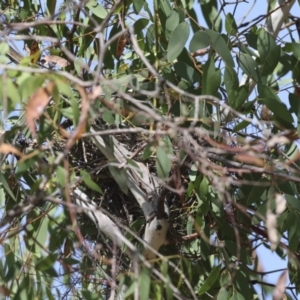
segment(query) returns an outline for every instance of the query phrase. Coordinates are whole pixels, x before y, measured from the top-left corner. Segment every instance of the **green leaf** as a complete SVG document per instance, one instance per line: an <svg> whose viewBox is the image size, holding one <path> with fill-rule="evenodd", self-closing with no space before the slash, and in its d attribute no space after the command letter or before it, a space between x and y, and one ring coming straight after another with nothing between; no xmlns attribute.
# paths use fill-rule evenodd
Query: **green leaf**
<svg viewBox="0 0 300 300"><path fill-rule="evenodd" d="M221 80L221 74L220 69L216 71L213 57L211 57L203 66L203 84L202 93L205 95L215 95L220 86Z"/></svg>
<svg viewBox="0 0 300 300"><path fill-rule="evenodd" d="M17 285L17 290L12 299L15 300L24 300L33 299L33 293L32 288L33 290L32 282L30 282L30 279L28 273L21 277L23 277L22 281Z"/></svg>
<svg viewBox="0 0 300 300"><path fill-rule="evenodd" d="M219 265L215 267L209 275L208 277L197 293L199 295L201 295L207 292L214 284L218 278L221 270L222 265L220 263Z"/></svg>
<svg viewBox="0 0 300 300"><path fill-rule="evenodd" d="M291 49L295 57L299 60L300 60L300 44L298 43L292 43L288 44L291 46ZM286 46L288 46L287 44Z"/></svg>
<svg viewBox="0 0 300 300"><path fill-rule="evenodd" d="M299 97L293 93L289 93L289 102L291 109L290 107L291 112L295 113L297 116L299 111L300 105L300 97Z"/></svg>
<svg viewBox="0 0 300 300"><path fill-rule="evenodd" d="M191 10L193 6L194 2L193 0L181 0L182 6L186 9Z"/></svg>
<svg viewBox="0 0 300 300"><path fill-rule="evenodd" d="M1 182L1 179L0 182L0 207L2 207L5 203L5 192Z"/></svg>
<svg viewBox="0 0 300 300"><path fill-rule="evenodd" d="M124 169L120 169L116 167L112 166L109 166L109 170L112 176L115 180L123 192L126 194L128 193L127 178L126 172Z"/></svg>
<svg viewBox="0 0 300 300"><path fill-rule="evenodd" d="M144 29L146 28L149 23L149 20L145 18L141 18L139 19L135 22L133 26L134 30L136 33L140 32Z"/></svg>
<svg viewBox="0 0 300 300"><path fill-rule="evenodd" d="M236 72L233 68L227 67L225 68L224 77L224 82L226 89L226 90L228 94L232 92L232 90L237 90L239 86L239 82L238 77ZM229 99L229 101L234 101Z"/></svg>
<svg viewBox="0 0 300 300"><path fill-rule="evenodd" d="M228 248L228 252L235 256L237 255L237 246L236 242L231 242L233 241L226 240L225 243L226 247L226 251ZM248 252L245 248L241 248L240 251L240 261L243 263L247 264L251 264L251 260ZM241 274L240 277L243 277L243 273L239 273Z"/></svg>
<svg viewBox="0 0 300 300"><path fill-rule="evenodd" d="M248 127L250 123L250 122L244 120L238 124L233 128L233 132L237 132Z"/></svg>
<svg viewBox="0 0 300 300"><path fill-rule="evenodd" d="M235 20L232 14L230 13L229 12L226 16L225 23L225 27L228 34L233 36L237 34L238 30Z"/></svg>
<svg viewBox="0 0 300 300"><path fill-rule="evenodd" d="M207 179L205 178L207 177L204 177L200 184L199 189L200 194L201 198L205 197L207 195L209 188L209 183Z"/></svg>
<svg viewBox="0 0 300 300"><path fill-rule="evenodd" d="M54 77L54 81L59 92L66 96L70 98L73 97L73 92L71 87L70 84L60 78Z"/></svg>
<svg viewBox="0 0 300 300"><path fill-rule="evenodd" d="M137 14L139 14L143 7L145 3L145 0L133 0L133 4L134 12Z"/></svg>
<svg viewBox="0 0 300 300"><path fill-rule="evenodd" d="M229 295L229 294L223 286L219 291L217 298L217 300L227 300Z"/></svg>
<svg viewBox="0 0 300 300"><path fill-rule="evenodd" d="M288 231L288 237L289 245L288 243L289 249L291 252L297 251L299 244L299 240L300 236L299 235L300 231L298 229L300 224L299 223L299 215L296 213L292 211L290 211L286 219Z"/></svg>
<svg viewBox="0 0 300 300"><path fill-rule="evenodd" d="M45 77L43 76L35 76L33 75L24 80L20 86L19 90L20 88L21 94L23 99L27 99L35 93L38 88L42 87L45 80Z"/></svg>
<svg viewBox="0 0 300 300"><path fill-rule="evenodd" d="M111 112L112 111L106 108L104 108L104 113L103 111L102 117L103 121L104 121L110 125L111 125L115 124L115 119L113 113Z"/></svg>
<svg viewBox="0 0 300 300"><path fill-rule="evenodd" d="M90 174L84 170L80 170L80 174L85 184L90 188L95 191L100 193L101 194L103 193L101 189L98 184L95 183L92 179Z"/></svg>
<svg viewBox="0 0 300 300"><path fill-rule="evenodd" d="M228 46L223 38L218 32L211 30L207 30L206 32L210 38L211 42L211 44L214 49L220 56L224 61L227 67L228 66L234 68L235 65Z"/></svg>
<svg viewBox="0 0 300 300"><path fill-rule="evenodd" d="M155 44L155 29L153 24L151 24L148 28L147 30L146 37L147 46L150 52L152 51L152 48Z"/></svg>
<svg viewBox="0 0 300 300"><path fill-rule="evenodd" d="M194 230L194 225L195 221L193 217L192 216L188 216L186 223L186 233L188 234L192 234Z"/></svg>
<svg viewBox="0 0 300 300"><path fill-rule="evenodd" d="M71 97L70 100L70 102L72 110L72 118L74 126L77 126L79 121L80 114L79 103L73 98L75 97Z"/></svg>
<svg viewBox="0 0 300 300"><path fill-rule="evenodd" d="M219 14L219 12L216 0L200 0L201 8L204 18L209 28L214 29L220 32L221 30L221 19L220 17L216 18Z"/></svg>
<svg viewBox="0 0 300 300"><path fill-rule="evenodd" d="M261 76L265 76L271 74L275 69L278 64L280 57L281 53L281 49L280 46L275 46L267 55L265 59L262 62Z"/></svg>
<svg viewBox="0 0 300 300"><path fill-rule="evenodd" d="M246 75L247 75L251 78L257 83L260 81L260 77L258 64L257 63L249 54L239 53L238 57L237 55L237 60L239 65Z"/></svg>
<svg viewBox="0 0 300 300"><path fill-rule="evenodd" d="M169 0L160 0L156 3L158 3L159 9L159 10L163 12L166 17L168 17L170 15L171 11L171 5Z"/></svg>
<svg viewBox="0 0 300 300"><path fill-rule="evenodd" d="M196 20L198 19L198 15L197 17L198 12L196 12L196 9L192 7L192 8L188 10L188 13L191 20L193 19ZM191 27L192 30L194 34L199 31L199 26L198 22L191 21L190 23ZM193 7L194 0L190 0L192 4Z"/></svg>
<svg viewBox="0 0 300 300"><path fill-rule="evenodd" d="M84 299L87 300L97 300L99 299L100 300L104 298L100 295L102 294L97 293L87 290L82 290L81 292Z"/></svg>
<svg viewBox="0 0 300 300"><path fill-rule="evenodd" d="M245 300L245 298L239 293L235 291L234 291L232 296L231 296L230 300Z"/></svg>
<svg viewBox="0 0 300 300"><path fill-rule="evenodd" d="M35 237L37 242L36 245L36 252L40 254L43 250L44 251L43 247L45 244L48 237L49 231L48 233L49 218L45 217L46 218L41 219L38 230ZM42 247L39 246L42 245Z"/></svg>
<svg viewBox="0 0 300 300"><path fill-rule="evenodd" d="M139 283L140 295L139 299L144 300L148 300L149 298L150 289L151 279L150 269L148 268L143 268L139 275Z"/></svg>
<svg viewBox="0 0 300 300"><path fill-rule="evenodd" d="M237 110L239 110L241 107L245 102L248 96L248 86L244 85L243 86L239 86L239 82L238 77L234 69L230 68L231 67L226 67L224 75L224 82L228 96L229 103L231 107Z"/></svg>
<svg viewBox="0 0 300 300"><path fill-rule="evenodd" d="M153 19L153 15L151 9L149 9L149 5L148 5L147 1L145 1L144 8L147 13L148 13L149 17L152 22L155 21Z"/></svg>
<svg viewBox="0 0 300 300"><path fill-rule="evenodd" d="M68 175L67 171L63 168L64 167L58 166L56 170L56 180L59 185L59 186L64 187L65 187L65 186L67 182Z"/></svg>
<svg viewBox="0 0 300 300"><path fill-rule="evenodd" d="M249 87L247 85L243 85L238 88L238 92L235 99L233 103L233 107L237 110L240 110L241 108L245 103L249 95Z"/></svg>
<svg viewBox="0 0 300 300"><path fill-rule="evenodd" d="M264 178L261 179L255 183L250 193L247 198L247 204L251 205L256 203L260 203L260 198L263 194L265 192L266 186L269 182L269 180L268 180Z"/></svg>
<svg viewBox="0 0 300 300"><path fill-rule="evenodd" d="M7 282L11 280L14 277L18 270L18 268L16 268L15 254L13 250L10 246L9 244L4 244L4 249L5 259L4 263L5 276L3 276L3 279Z"/></svg>
<svg viewBox="0 0 300 300"><path fill-rule="evenodd" d="M176 72L178 76L184 79L192 84L196 83L200 81L200 77L198 72L192 67L187 64L188 63L182 62L178 62L174 64L175 73Z"/></svg>
<svg viewBox="0 0 300 300"><path fill-rule="evenodd" d="M277 100L275 101L281 102L280 98L278 96L273 89L269 86L264 85L260 84L258 84L258 87L259 99L270 98Z"/></svg>
<svg viewBox="0 0 300 300"><path fill-rule="evenodd" d="M172 34L172 33L179 24L180 19L179 18L179 14L174 10L172 10L166 21L165 26L165 36L167 40L169 40Z"/></svg>
<svg viewBox="0 0 300 300"><path fill-rule="evenodd" d="M48 255L47 256L42 258L36 261L35 268L41 271L44 271L49 269L53 267L54 264L57 260L58 255L53 253Z"/></svg>
<svg viewBox="0 0 300 300"><path fill-rule="evenodd" d="M154 148L153 143L148 143L144 150L143 155L143 160L147 160L153 153L155 149L155 146Z"/></svg>
<svg viewBox="0 0 300 300"><path fill-rule="evenodd" d="M72 120L73 118L73 109L70 107L66 107L68 108L64 108L60 109L60 110L63 115L64 116L69 119Z"/></svg>
<svg viewBox="0 0 300 300"><path fill-rule="evenodd" d="M300 203L299 199L294 197L295 196L289 195L285 195L285 198L287 202L288 206L290 209L291 210L295 210L299 212L300 212Z"/></svg>
<svg viewBox="0 0 300 300"><path fill-rule="evenodd" d="M34 166L36 164L38 157L36 154L33 158L30 158L23 161L18 161L17 167L16 174L19 175L26 173L28 173L28 170Z"/></svg>
<svg viewBox="0 0 300 300"><path fill-rule="evenodd" d="M9 49L9 45L5 42L1 42L0 45L0 55L6 55L8 53Z"/></svg>
<svg viewBox="0 0 300 300"><path fill-rule="evenodd" d="M269 54L270 54L271 50L276 47L276 44L274 39L266 30L262 28L259 33L257 43L257 49L260 55L261 60L264 64L264 62Z"/></svg>
<svg viewBox="0 0 300 300"><path fill-rule="evenodd" d="M88 7L92 13L96 16L102 19L104 19L107 15L108 13L104 7L99 3L95 0L90 0L86 5L87 9Z"/></svg>
<svg viewBox="0 0 300 300"><path fill-rule="evenodd" d="M80 263L81 261L77 259L75 259L71 257L67 258L64 258L62 259L63 263L67 264L68 265L76 265Z"/></svg>
<svg viewBox="0 0 300 300"><path fill-rule="evenodd" d="M137 283L136 282L132 282L131 280L131 284L128 288L128 284L127 287L126 291L124 295L124 299L128 299L132 294L133 296L136 286Z"/></svg>
<svg viewBox="0 0 300 300"><path fill-rule="evenodd" d="M171 169L171 160L167 152L167 151L166 147L162 146L158 146L157 153L156 163L157 173L159 178L163 179L169 176L169 173Z"/></svg>
<svg viewBox="0 0 300 300"><path fill-rule="evenodd" d="M2 186L13 200L16 201L16 199L6 179L2 172L0 172L0 186Z"/></svg>
<svg viewBox="0 0 300 300"><path fill-rule="evenodd" d="M187 22L181 22L172 33L170 39L167 50L167 58L168 62L173 62L178 56L182 51L189 37L190 30L189 26Z"/></svg>
<svg viewBox="0 0 300 300"><path fill-rule="evenodd" d="M195 52L200 49L207 48L209 45L210 47L210 37L203 31L199 31L195 33L191 40L189 47L190 52Z"/></svg>
<svg viewBox="0 0 300 300"><path fill-rule="evenodd" d="M249 46L252 47L252 48L257 50L257 44L258 34L250 31L250 32L245 34L246 40Z"/></svg>
<svg viewBox="0 0 300 300"><path fill-rule="evenodd" d="M47 0L47 8L49 12L50 15L53 16L54 16L56 5L56 0Z"/></svg>

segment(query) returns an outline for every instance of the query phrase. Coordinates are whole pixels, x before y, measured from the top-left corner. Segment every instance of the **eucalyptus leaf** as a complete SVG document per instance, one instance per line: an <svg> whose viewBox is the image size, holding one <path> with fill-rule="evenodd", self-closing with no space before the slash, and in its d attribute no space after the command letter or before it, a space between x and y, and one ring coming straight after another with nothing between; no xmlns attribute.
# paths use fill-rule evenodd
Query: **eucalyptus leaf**
<svg viewBox="0 0 300 300"><path fill-rule="evenodd" d="M124 169L121 169L121 170L113 166L109 166L109 170L115 180L118 184L122 191L126 194L128 193L127 179L126 172Z"/></svg>
<svg viewBox="0 0 300 300"><path fill-rule="evenodd" d="M90 0L86 5L87 9L88 7L92 13L96 16L102 19L104 19L107 15L108 13L104 7L99 3L95 0Z"/></svg>
<svg viewBox="0 0 300 300"><path fill-rule="evenodd" d="M226 30L229 35L233 35L233 36L237 34L238 30L235 20L232 14L230 13L229 12L226 16L225 22L225 26Z"/></svg>
<svg viewBox="0 0 300 300"><path fill-rule="evenodd" d="M168 177L169 173L171 169L171 160L167 151L166 152L166 148L163 146L158 146L157 153L156 166L158 175L160 178L164 178Z"/></svg>
<svg viewBox="0 0 300 300"><path fill-rule="evenodd" d="M168 62L173 62L179 55L182 51L189 37L190 32L190 28L187 22L181 22L175 29L172 33L168 44L167 52L167 56Z"/></svg>
<svg viewBox="0 0 300 300"><path fill-rule="evenodd" d="M204 283L197 292L198 295L201 295L207 292L214 284L219 276L221 269L221 264L220 264L213 269Z"/></svg>
<svg viewBox="0 0 300 300"><path fill-rule="evenodd" d="M210 47L210 38L205 31L199 31L195 33L190 42L189 47L190 52L195 52L200 49L207 48L209 45Z"/></svg>
<svg viewBox="0 0 300 300"><path fill-rule="evenodd" d="M229 50L229 48L222 36L217 32L212 30L207 30L206 32L209 37L210 37L211 45L214 49L220 56L224 61L226 65L226 66L233 67L235 66L233 59Z"/></svg>
<svg viewBox="0 0 300 300"><path fill-rule="evenodd" d="M133 4L134 10L136 14L139 14L143 7L145 3L145 0L133 0Z"/></svg>
<svg viewBox="0 0 300 300"><path fill-rule="evenodd" d="M257 83L260 82L260 78L259 67L257 63L249 54L239 53L238 57L237 55L237 60L239 65L246 75L247 75L251 78Z"/></svg>
<svg viewBox="0 0 300 300"><path fill-rule="evenodd" d="M261 61L264 62L273 49L276 48L276 44L274 39L266 30L262 28L259 33L257 41L257 48L260 55ZM274 60L276 59L274 56Z"/></svg>

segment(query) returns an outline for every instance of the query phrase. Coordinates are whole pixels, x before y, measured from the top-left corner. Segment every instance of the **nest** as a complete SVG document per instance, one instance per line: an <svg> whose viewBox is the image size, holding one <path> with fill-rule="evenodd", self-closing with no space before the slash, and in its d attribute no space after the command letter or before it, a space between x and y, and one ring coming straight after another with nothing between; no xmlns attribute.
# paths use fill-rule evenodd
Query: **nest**
<svg viewBox="0 0 300 300"><path fill-rule="evenodd" d="M146 223L142 210L131 192L124 193L116 181L111 174L107 166L103 167L109 163L106 158L94 143L90 137L87 137L79 140L71 149L67 157L69 164L69 168L79 177L81 176L80 171L83 170L89 174L91 178L102 190L102 194L90 188L82 181L79 188L93 201L102 209L108 213L117 224L122 224L121 228L128 227L135 232L138 236L142 237L144 228ZM182 203L184 202L177 193L168 191L165 199L169 208L169 218L171 225L170 236L170 240L174 240L178 237L184 234L183 229L186 223L188 211L182 206L191 204L196 199L189 199L188 203ZM99 233L94 223L84 214L77 214L78 224L85 239L93 243L101 244L107 254L111 253L112 244L106 237ZM144 143L149 142L149 138L141 133L125 133L120 134L116 133L114 136L124 147L132 153L135 153ZM155 157L150 157L146 162L151 174L156 175L156 161ZM188 177L190 168L187 166L182 169L181 176L184 187L186 189L189 181ZM60 152L64 151L65 142L58 136L57 140L53 138L55 142L53 149ZM134 156L133 160L145 163L142 159L143 153L143 149ZM102 122L101 127L105 130L118 129L113 126L106 126ZM178 145L174 145L174 152L178 151ZM95 122L99 125L99 119Z"/></svg>

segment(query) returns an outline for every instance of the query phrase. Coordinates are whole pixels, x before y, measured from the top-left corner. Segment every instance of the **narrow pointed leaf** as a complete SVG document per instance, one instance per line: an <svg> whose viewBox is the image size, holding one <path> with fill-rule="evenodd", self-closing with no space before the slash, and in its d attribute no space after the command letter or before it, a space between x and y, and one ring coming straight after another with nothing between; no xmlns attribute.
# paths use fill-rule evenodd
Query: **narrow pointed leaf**
<svg viewBox="0 0 300 300"><path fill-rule="evenodd" d="M218 32L212 30L208 30L206 31L209 37L210 37L211 45L214 49L220 56L224 61L226 65L233 68L235 65L228 46L223 38Z"/></svg>
<svg viewBox="0 0 300 300"><path fill-rule="evenodd" d="M213 285L216 281L219 276L221 268L221 264L220 264L212 270L212 271L198 292L198 295L201 295L207 292Z"/></svg>

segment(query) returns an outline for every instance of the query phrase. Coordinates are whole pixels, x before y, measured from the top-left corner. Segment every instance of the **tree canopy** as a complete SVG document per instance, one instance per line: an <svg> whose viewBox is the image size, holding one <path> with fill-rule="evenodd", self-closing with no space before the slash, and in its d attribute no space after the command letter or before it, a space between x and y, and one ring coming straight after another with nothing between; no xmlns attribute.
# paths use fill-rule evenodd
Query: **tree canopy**
<svg viewBox="0 0 300 300"><path fill-rule="evenodd" d="M300 2L267 0L266 10L253 16L251 3L246 1L204 0L122 0L110 1L2 0L0 10L0 105L1 109L0 156L1 253L0 268L0 295L6 299L203 299L296 299L300 289L300 154L299 150L300 84L300 21L292 12ZM261 249L286 261L286 268L281 269L274 265L272 271L280 274L278 282L269 282L262 259L257 252Z"/></svg>

